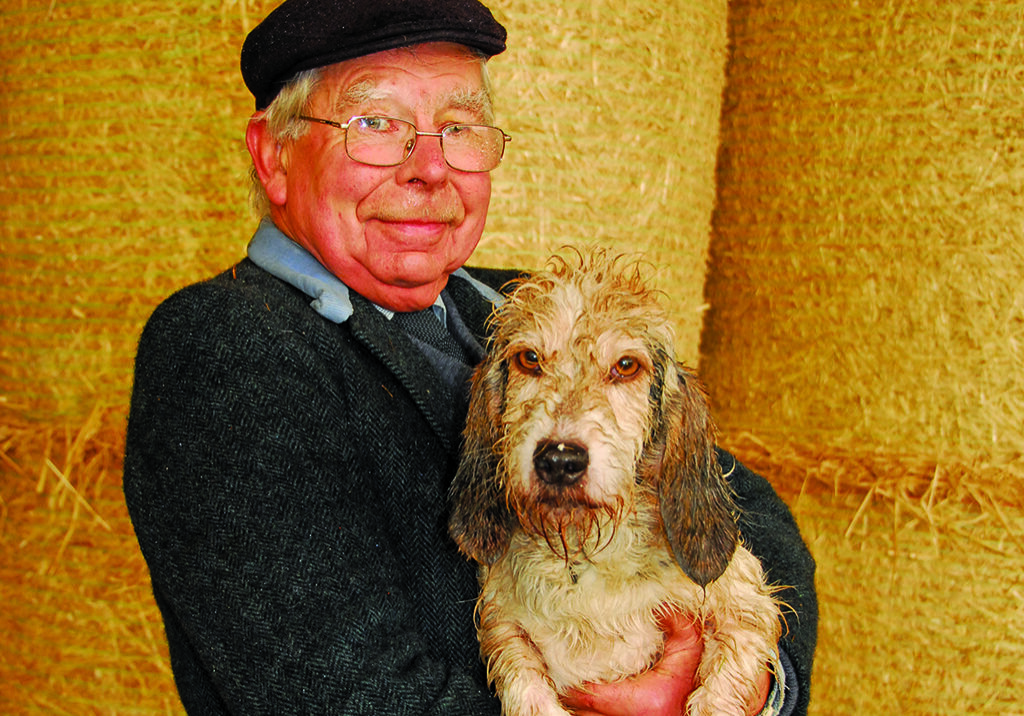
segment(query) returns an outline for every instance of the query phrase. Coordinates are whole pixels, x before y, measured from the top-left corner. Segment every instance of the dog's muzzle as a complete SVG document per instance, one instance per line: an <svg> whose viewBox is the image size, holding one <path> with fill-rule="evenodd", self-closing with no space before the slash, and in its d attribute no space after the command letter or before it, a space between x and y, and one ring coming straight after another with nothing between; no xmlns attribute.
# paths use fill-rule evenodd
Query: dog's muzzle
<svg viewBox="0 0 1024 716"><path fill-rule="evenodd" d="M546 440L539 442L533 456L534 469L539 479L546 484L553 487L570 487L580 480L585 473L589 464L589 456L586 448L578 444L551 440Z"/></svg>

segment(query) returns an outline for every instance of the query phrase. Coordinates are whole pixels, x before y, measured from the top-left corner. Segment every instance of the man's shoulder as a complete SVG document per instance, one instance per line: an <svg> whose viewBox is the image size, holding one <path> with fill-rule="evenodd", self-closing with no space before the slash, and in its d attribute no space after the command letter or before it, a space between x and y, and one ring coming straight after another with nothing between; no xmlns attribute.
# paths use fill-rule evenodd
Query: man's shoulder
<svg viewBox="0 0 1024 716"><path fill-rule="evenodd" d="M237 304L264 304L270 301L285 302L302 301L297 291L257 266L250 259L245 259L226 270L209 278L195 282L176 291L162 302L160 308L175 308L211 302Z"/></svg>
<svg viewBox="0 0 1024 716"><path fill-rule="evenodd" d="M309 300L296 290L259 268L247 258L216 276L182 287L161 302L147 321L146 333L173 331L202 332L247 330L255 324L268 325L282 320L292 323L300 316L307 314Z"/></svg>

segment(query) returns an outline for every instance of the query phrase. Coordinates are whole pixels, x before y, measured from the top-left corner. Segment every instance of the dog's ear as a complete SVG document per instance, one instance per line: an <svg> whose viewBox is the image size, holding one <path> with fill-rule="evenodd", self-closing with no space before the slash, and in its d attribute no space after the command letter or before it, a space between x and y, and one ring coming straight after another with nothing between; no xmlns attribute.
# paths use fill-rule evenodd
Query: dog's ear
<svg viewBox="0 0 1024 716"><path fill-rule="evenodd" d="M664 371L661 395L659 438L664 441L658 486L661 515L668 540L677 562L693 581L703 587L718 578L725 570L740 539L730 487L722 475L715 448L715 434L705 394L695 377L684 368L670 363Z"/></svg>
<svg viewBox="0 0 1024 716"><path fill-rule="evenodd" d="M505 385L507 378L507 364L495 356L501 351L492 351L473 375L472 386L462 453L456 475L450 489L451 514L449 520L449 531L463 553L472 559L484 564L493 564L507 549L514 524L498 475L499 461L496 445L501 435L501 414L504 407Z"/></svg>

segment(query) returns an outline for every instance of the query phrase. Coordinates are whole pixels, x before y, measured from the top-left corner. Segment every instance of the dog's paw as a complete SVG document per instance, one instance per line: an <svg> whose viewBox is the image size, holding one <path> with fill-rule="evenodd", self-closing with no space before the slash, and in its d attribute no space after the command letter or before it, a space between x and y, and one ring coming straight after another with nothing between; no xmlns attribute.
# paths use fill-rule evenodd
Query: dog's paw
<svg viewBox="0 0 1024 716"><path fill-rule="evenodd" d="M713 690L705 687L699 687L692 692L686 706L686 716L745 716L747 712L747 700L735 691L717 693Z"/></svg>
<svg viewBox="0 0 1024 716"><path fill-rule="evenodd" d="M544 683L520 684L518 688L499 694L503 705L503 716L573 716L561 704L555 692L545 680Z"/></svg>
<svg viewBox="0 0 1024 716"><path fill-rule="evenodd" d="M686 716L746 716L746 707L756 695L751 690L757 688L752 684L746 685L733 683L728 685L719 683L711 686L706 685L698 686L694 689L686 703Z"/></svg>

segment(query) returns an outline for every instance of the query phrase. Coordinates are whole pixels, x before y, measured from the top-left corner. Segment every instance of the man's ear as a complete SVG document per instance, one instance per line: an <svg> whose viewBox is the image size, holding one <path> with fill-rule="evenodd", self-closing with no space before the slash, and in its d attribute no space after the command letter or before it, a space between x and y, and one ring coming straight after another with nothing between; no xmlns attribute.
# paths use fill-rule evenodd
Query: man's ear
<svg viewBox="0 0 1024 716"><path fill-rule="evenodd" d="M287 197L287 152L272 135L265 120L259 113L250 118L246 131L246 145L253 161L253 166L272 205L285 205Z"/></svg>

